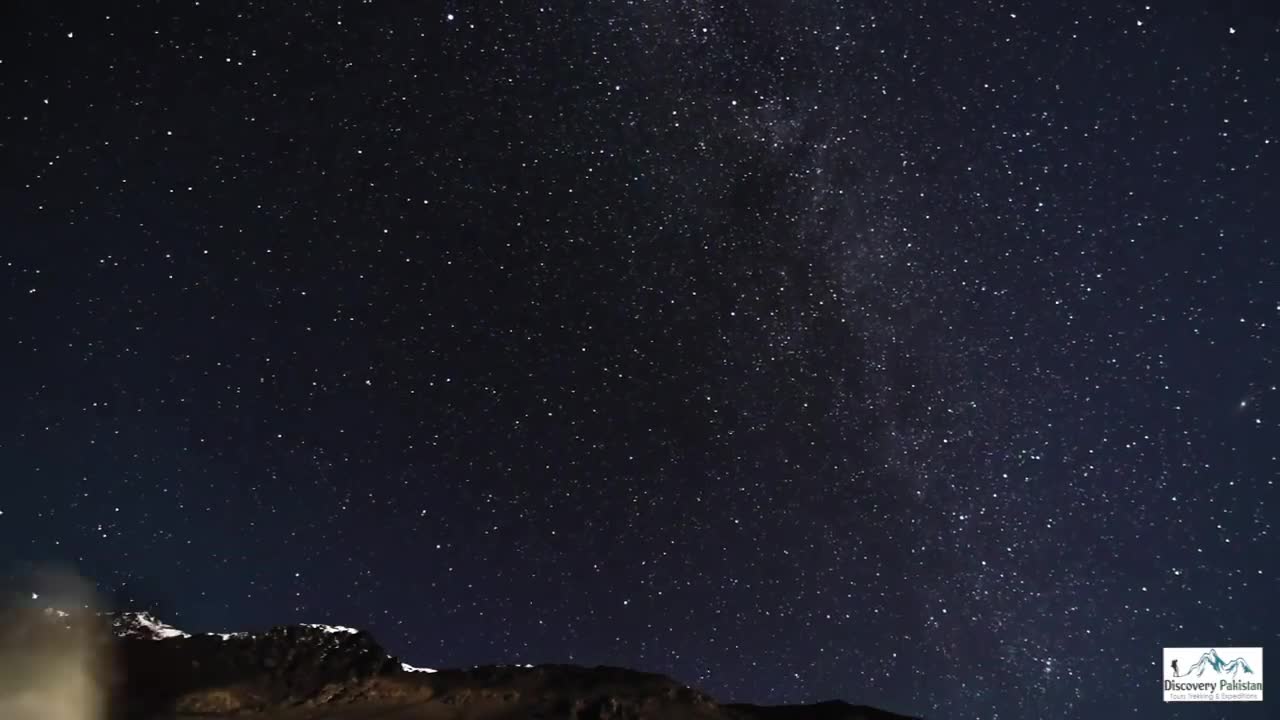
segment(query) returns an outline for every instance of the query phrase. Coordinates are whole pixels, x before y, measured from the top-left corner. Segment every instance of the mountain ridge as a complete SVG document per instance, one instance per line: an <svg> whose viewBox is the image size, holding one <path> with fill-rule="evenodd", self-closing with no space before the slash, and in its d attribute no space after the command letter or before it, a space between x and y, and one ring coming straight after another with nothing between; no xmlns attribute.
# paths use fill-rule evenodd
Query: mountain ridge
<svg viewBox="0 0 1280 720"><path fill-rule="evenodd" d="M89 627L102 662L95 672L105 692L108 720L173 720L177 718L257 718L265 720L510 720L517 718L589 720L912 720L906 716L836 700L804 705L759 706L741 703L722 703L699 690L665 675L617 667L558 664L490 666L471 668L418 668L391 654L367 632L344 626L307 624L274 626L261 632L188 633L144 612L94 613L50 609L16 621L29 634L51 633L55 644L65 629ZM17 627L11 617L5 626Z"/></svg>
<svg viewBox="0 0 1280 720"><path fill-rule="evenodd" d="M1196 677L1202 676L1207 666L1220 674L1228 674L1234 677L1240 673L1253 674L1252 668L1243 657L1238 657L1229 662L1223 660L1214 648L1202 654L1200 658L1182 674L1176 677L1188 677L1194 673Z"/></svg>

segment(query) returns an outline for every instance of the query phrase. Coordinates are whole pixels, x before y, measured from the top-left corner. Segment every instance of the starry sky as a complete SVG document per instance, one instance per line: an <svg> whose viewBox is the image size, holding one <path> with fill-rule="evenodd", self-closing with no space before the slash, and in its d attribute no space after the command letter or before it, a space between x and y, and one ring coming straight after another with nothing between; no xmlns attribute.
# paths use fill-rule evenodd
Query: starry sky
<svg viewBox="0 0 1280 720"><path fill-rule="evenodd" d="M1161 646L1266 645L1280 635L1275 523L1280 511L1280 247L1280 11L1273 2L680 2L171 2L94 4L8 3L0 23L0 475L0 570L12 585L38 567L75 567L121 604L150 607L184 630L237 630L302 620L362 626L411 663L446 667L498 662L608 663L667 673L729 701L798 702L836 697L935 718L1220 717L1214 706L1161 706ZM1267 706L1236 704L1231 717L1262 718Z"/></svg>

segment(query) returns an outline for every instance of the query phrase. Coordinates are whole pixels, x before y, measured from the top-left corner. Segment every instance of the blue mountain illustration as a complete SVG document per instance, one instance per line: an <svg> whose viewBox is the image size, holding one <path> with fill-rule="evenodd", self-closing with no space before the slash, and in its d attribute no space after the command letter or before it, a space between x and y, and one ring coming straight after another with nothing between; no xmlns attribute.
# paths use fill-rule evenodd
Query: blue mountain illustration
<svg viewBox="0 0 1280 720"><path fill-rule="evenodd" d="M1199 677L1208 669L1212 669L1218 673L1234 676L1240 673L1253 674L1253 670L1243 658L1239 657L1229 662L1223 661L1221 657L1217 654L1216 649L1212 649L1202 655L1199 660L1178 677L1184 677L1192 675Z"/></svg>

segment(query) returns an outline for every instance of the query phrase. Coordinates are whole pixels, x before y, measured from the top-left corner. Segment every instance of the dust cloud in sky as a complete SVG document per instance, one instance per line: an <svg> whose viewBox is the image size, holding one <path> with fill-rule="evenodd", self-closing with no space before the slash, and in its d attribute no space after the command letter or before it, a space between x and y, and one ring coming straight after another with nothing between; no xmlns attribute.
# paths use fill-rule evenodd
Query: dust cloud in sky
<svg viewBox="0 0 1280 720"><path fill-rule="evenodd" d="M44 572L30 578L0 600L0 716L5 720L101 720L104 716L104 681L109 644L104 641L95 612L96 598L89 584L69 572Z"/></svg>

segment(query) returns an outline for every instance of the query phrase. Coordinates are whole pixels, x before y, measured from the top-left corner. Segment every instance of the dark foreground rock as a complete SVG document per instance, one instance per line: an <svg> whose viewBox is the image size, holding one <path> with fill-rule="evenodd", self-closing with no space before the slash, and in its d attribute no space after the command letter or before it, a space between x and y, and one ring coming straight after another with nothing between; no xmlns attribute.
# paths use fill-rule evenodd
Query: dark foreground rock
<svg viewBox="0 0 1280 720"><path fill-rule="evenodd" d="M53 611L9 617L0 622L0 654L7 658L42 657L35 670L21 674L0 666L0 708L17 720L42 717L38 702L61 702L63 695L43 676L63 677L67 668L83 669L99 692L86 694L105 708L107 720L151 720L235 718L267 720L511 720L518 718L580 720L908 720L902 716L841 702L769 707L720 703L701 692L665 676L620 668L561 665L483 667L464 670L419 671L403 664L366 633L346 628L323 626L281 626L259 633L188 635L143 614L76 616ZM80 720L74 713L57 716Z"/></svg>

